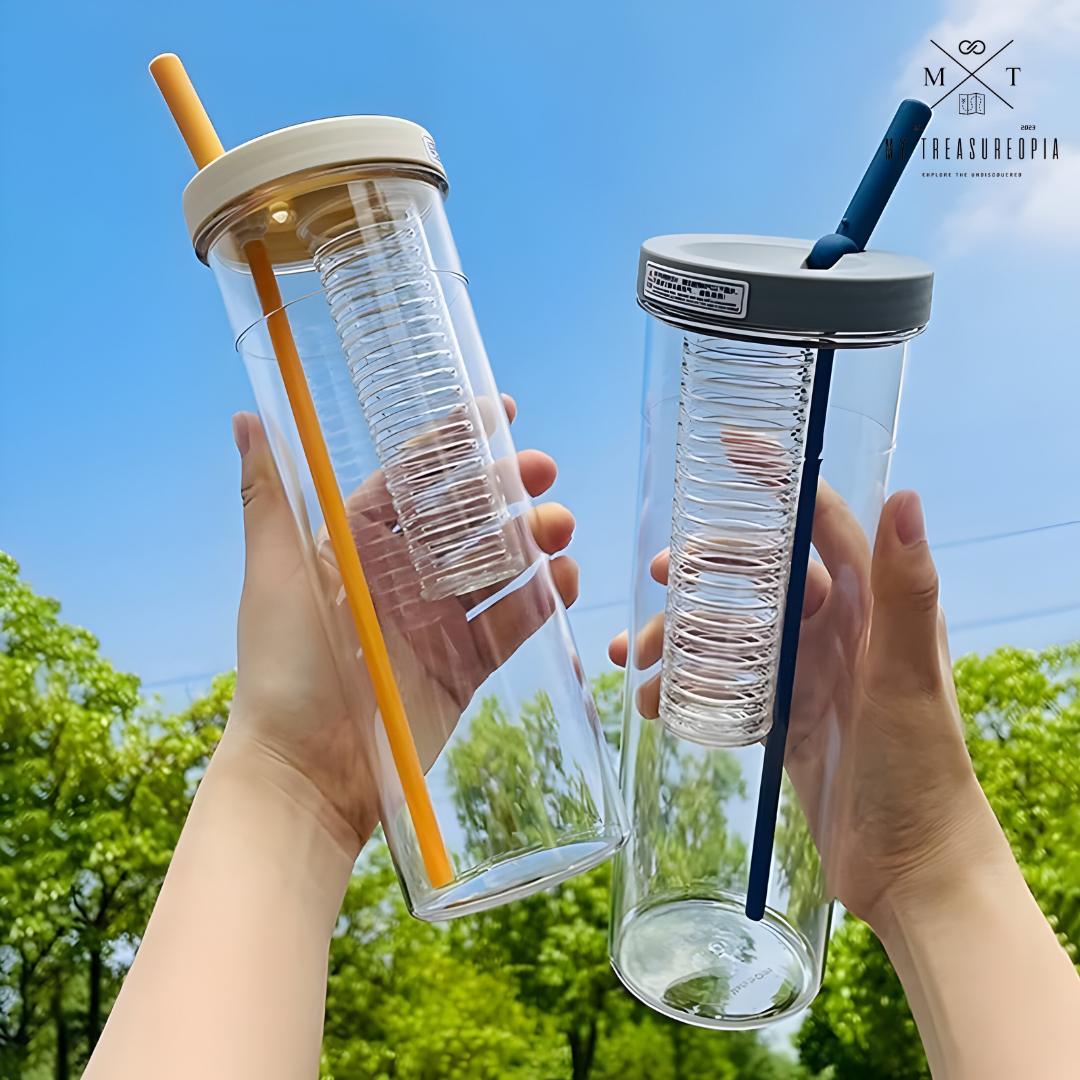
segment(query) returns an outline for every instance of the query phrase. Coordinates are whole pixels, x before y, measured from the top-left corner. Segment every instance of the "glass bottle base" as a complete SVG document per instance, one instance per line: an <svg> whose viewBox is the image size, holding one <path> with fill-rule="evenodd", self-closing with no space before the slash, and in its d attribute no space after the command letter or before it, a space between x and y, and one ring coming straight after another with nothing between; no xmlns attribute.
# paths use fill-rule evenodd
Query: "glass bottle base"
<svg viewBox="0 0 1080 1080"><path fill-rule="evenodd" d="M721 895L715 898L679 898L633 910L624 919L612 951L612 965L624 985L645 1004L668 1017L696 1026L721 1029L749 1029L767 1025L808 1005L819 989L821 973L808 943L781 918L769 910L759 923L745 918L744 897Z"/></svg>
<svg viewBox="0 0 1080 1080"><path fill-rule="evenodd" d="M623 844L625 837L616 835L590 838L539 850L502 861L458 880L421 901L409 905L414 917L425 921L438 922L483 911L533 894L600 865L613 855Z"/></svg>

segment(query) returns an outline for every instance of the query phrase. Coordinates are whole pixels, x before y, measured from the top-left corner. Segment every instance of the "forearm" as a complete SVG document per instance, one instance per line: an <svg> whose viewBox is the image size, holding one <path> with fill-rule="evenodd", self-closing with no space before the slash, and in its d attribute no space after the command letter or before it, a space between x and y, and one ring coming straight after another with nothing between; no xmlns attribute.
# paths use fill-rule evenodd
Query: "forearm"
<svg viewBox="0 0 1080 1080"><path fill-rule="evenodd" d="M317 1076L323 1019L329 942L359 844L355 832L327 808L314 786L284 763L227 731L199 788L144 938L86 1073L87 1080L134 1080L149 1076L164 1079L198 1076L204 1080L295 1080Z"/></svg>
<svg viewBox="0 0 1080 1080"><path fill-rule="evenodd" d="M979 794L972 823L957 850L943 859L941 872L891 896L875 926L905 987L936 1080L1013 1080L1024 1075L1049 1080L1075 1076L1080 1060L1080 979L1029 891L991 811Z"/></svg>

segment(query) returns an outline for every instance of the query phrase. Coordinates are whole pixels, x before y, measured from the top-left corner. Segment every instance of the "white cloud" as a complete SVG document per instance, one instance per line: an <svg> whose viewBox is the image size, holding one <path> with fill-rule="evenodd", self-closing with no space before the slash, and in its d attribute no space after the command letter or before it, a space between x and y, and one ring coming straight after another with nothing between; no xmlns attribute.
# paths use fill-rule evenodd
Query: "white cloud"
<svg viewBox="0 0 1080 1080"><path fill-rule="evenodd" d="M955 254L966 254L987 244L995 244L1004 239L1046 246L1075 243L1080 236L1080 146L1061 146L1061 159L1048 168L1017 179L989 179L972 181L973 190L964 191L954 207L943 219L942 228L948 250Z"/></svg>
<svg viewBox="0 0 1080 1080"><path fill-rule="evenodd" d="M897 87L903 97L924 86L926 66L935 71L943 63L954 80L958 70L932 43L931 38L972 68L969 58L961 57L956 49L960 40L983 40L991 53L1013 39L1007 62L1004 56L980 74L990 86L1009 95L1013 110L993 99L992 94L971 79L962 89L985 93L986 115L960 117L954 94L937 108L932 130L944 136L1020 136L1020 123L1035 122L1038 136L1058 137L1060 159L998 165L1023 172L1020 178L961 180L963 187L942 188L941 235L948 248L959 255L1006 240L1039 246L1073 244L1080 238L1080 128L1077 124L1075 106L1080 88L1080 0L949 0L938 23L930 28L905 65ZM1004 72L1005 62L1021 65L1017 90L1012 94ZM998 163L976 161L971 166L981 170Z"/></svg>

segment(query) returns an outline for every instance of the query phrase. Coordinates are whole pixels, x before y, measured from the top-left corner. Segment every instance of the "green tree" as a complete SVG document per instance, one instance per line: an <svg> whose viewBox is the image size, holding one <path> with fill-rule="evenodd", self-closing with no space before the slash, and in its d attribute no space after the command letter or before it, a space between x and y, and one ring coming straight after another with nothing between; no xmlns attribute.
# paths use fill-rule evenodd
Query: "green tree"
<svg viewBox="0 0 1080 1080"><path fill-rule="evenodd" d="M578 1080L635 1080L701 1080L731 1076L769 1080L797 1075L797 1066L767 1049L754 1033L724 1033L691 1028L655 1014L635 1000L619 983L608 960L607 933L612 865L608 863L546 891L450 925L454 956L478 969L512 974L520 1001L546 1017L563 1038L570 1069L554 1074ZM670 740L656 751L665 755L665 791L655 793L667 813L654 841L672 880L685 885L722 867L741 864L743 852L737 839L728 837L718 797L742 789L742 777L733 756L723 751L680 755ZM603 730L616 745L622 708L622 676L611 672L592 684ZM501 731L473 724L467 746L468 760L493 760L508 741ZM486 789L485 806L502 805L501 781ZM697 840L702 834L720 838L704 850ZM522 772L519 762L511 775Z"/></svg>
<svg viewBox="0 0 1080 1080"><path fill-rule="evenodd" d="M326 1080L443 1080L545 1080L565 1074L565 1050L551 1024L540 1012L519 1000L513 976L493 965L480 966L453 953L447 929L412 919L406 911L384 844L372 842L350 884L330 949L330 964L321 1075Z"/></svg>
<svg viewBox="0 0 1080 1080"><path fill-rule="evenodd" d="M745 872L745 843L736 835L729 832L723 806L735 795L746 795L746 783L737 760L730 751L695 748L667 732L659 722L642 725L636 750L635 791L638 818L651 824L635 837L634 851L644 876L652 876L656 890L663 888L673 893L701 884L717 890L737 889Z"/></svg>
<svg viewBox="0 0 1080 1080"><path fill-rule="evenodd" d="M867 924L848 915L831 939L822 991L815 1000L796 1037L800 1060L813 1071L828 1071L829 1080L928 1080L930 1074L915 1023L899 980L882 945Z"/></svg>
<svg viewBox="0 0 1080 1080"><path fill-rule="evenodd" d="M166 716L141 701L137 677L114 670L90 633L60 621L58 602L34 595L9 557L0 555L0 1076L28 1080L71 1077L87 1059L139 941L200 778L225 723L235 682L232 674L215 678L211 693L178 715ZM446 927L421 923L407 916L385 846L371 843L350 884L331 946L322 1074L327 1080L558 1079L567 1078L677 1080L791 1080L797 1066L768 1050L753 1033L717 1033L686 1027L651 1013L620 987L608 963L606 943L610 864L547 892ZM551 735L550 707L539 698L513 723L487 702L454 764L463 783L459 811L482 845L484 831L519 828L529 785L570 795L542 801L528 822L543 842L543 829L592 820L596 809L569 783ZM690 767L701 783L675 808L687 825L686 835L663 849L688 874L693 822L708 812L707 788L740 782L720 758ZM604 731L617 740L622 677L611 673L594 685ZM513 788L513 799L492 787L495 776Z"/></svg>
<svg viewBox="0 0 1080 1080"><path fill-rule="evenodd" d="M978 779L1003 829L1027 883L1075 965L1080 958L1080 757L1080 641L1035 652L1005 647L981 659L973 655L962 658L955 666L956 685L969 748Z"/></svg>
<svg viewBox="0 0 1080 1080"><path fill-rule="evenodd" d="M551 1075L576 1080L725 1080L788 1080L803 1074L794 1063L766 1048L756 1033L711 1031L692 1028L656 1014L637 1001L620 985L608 961L607 934L611 870L610 862L553 889L451 924L455 955L483 969L512 973L520 1000L543 1014L561 1035L569 1059L560 1072Z"/></svg>
<svg viewBox="0 0 1080 1080"><path fill-rule="evenodd" d="M794 925L809 932L816 911L827 898L824 870L805 817L801 811L793 785L785 773L782 782L782 794L775 834L774 853L782 885L788 891L788 904L785 915Z"/></svg>
<svg viewBox="0 0 1080 1080"><path fill-rule="evenodd" d="M1075 964L1080 946L1080 755L1080 642L1034 652L1004 646L984 657L966 655L955 664L954 674L968 747L978 779L1003 829L1027 884ZM871 1076L883 1080L918 1080L929 1075L923 1050L900 983L880 943L867 926L848 916L830 944L829 965L824 986L797 1038L802 1060L813 1069L833 1065L835 1080Z"/></svg>
<svg viewBox="0 0 1080 1080"><path fill-rule="evenodd" d="M211 697L179 717L164 717L142 706L137 677L117 671L99 653L94 636L59 619L59 602L37 595L19 576L16 561L0 552L0 1073L15 1077L48 1059L54 1077L65 1078L85 1061L96 1042L127 962L147 921L193 795L196 781L218 736L232 686L231 677L218 678Z"/></svg>
<svg viewBox="0 0 1080 1080"><path fill-rule="evenodd" d="M484 699L469 725L467 738L448 749L448 775L458 816L466 836L470 858L477 864L498 858L527 846L550 847L573 830L591 831L601 819L578 763L565 761L558 730L559 726L548 695L542 691L523 706L517 720L511 719L494 696Z"/></svg>

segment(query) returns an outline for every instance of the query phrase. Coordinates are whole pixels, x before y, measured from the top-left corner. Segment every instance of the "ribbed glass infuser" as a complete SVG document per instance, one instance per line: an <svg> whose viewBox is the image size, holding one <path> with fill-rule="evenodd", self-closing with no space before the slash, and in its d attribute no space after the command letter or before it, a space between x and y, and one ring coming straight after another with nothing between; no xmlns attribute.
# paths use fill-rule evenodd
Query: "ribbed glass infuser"
<svg viewBox="0 0 1080 1080"><path fill-rule="evenodd" d="M907 340L924 329L929 316L933 272L914 258L873 251L847 253L828 270L807 269L812 242L774 237L694 234L654 238L641 249L637 299L648 315L633 618L626 686L621 783L633 834L616 861L610 934L614 967L629 989L658 1011L692 1024L722 1028L758 1027L805 1007L820 986L832 907L828 876L815 847L829 836L832 767L851 712L869 629L870 593L865 568L884 497L894 438ZM774 760L771 769L782 779L771 860L759 821L770 771L767 746L776 711L787 600L800 521L800 488L821 456L821 478L842 501L821 493L814 539L834 584L825 614L803 621L790 703L786 774ZM814 413L826 403L823 455L814 441Z"/></svg>
<svg viewBox="0 0 1080 1080"><path fill-rule="evenodd" d="M443 919L492 906L558 882L608 858L625 839L625 818L596 713L547 559L534 542L526 517L531 505L520 478L506 414L486 356L444 209L447 179L430 134L409 121L376 115L325 119L276 131L231 150L206 165L186 188L183 206L196 252L214 270L304 546L306 569L353 721L366 733L381 801L382 823L410 908L419 918Z"/></svg>

